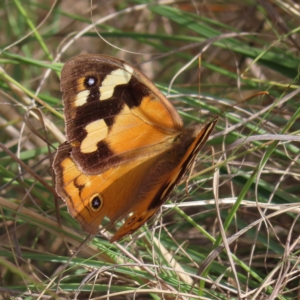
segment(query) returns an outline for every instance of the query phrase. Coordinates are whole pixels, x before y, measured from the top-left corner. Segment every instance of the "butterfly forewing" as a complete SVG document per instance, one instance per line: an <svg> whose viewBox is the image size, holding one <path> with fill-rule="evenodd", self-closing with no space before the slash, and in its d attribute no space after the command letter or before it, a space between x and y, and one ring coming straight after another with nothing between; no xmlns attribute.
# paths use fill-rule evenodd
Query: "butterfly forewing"
<svg viewBox="0 0 300 300"><path fill-rule="evenodd" d="M72 145L72 155L82 170L90 174L96 174L114 165L121 164L125 161L137 159L142 156L148 156L150 147L163 143L167 145L167 141L174 139L182 129L182 122L177 112L170 103L145 76L129 65L124 62L102 55L81 55L70 60L66 63L62 71L61 82L61 87L63 94L67 139ZM155 151L160 152L162 147L156 147Z"/></svg>

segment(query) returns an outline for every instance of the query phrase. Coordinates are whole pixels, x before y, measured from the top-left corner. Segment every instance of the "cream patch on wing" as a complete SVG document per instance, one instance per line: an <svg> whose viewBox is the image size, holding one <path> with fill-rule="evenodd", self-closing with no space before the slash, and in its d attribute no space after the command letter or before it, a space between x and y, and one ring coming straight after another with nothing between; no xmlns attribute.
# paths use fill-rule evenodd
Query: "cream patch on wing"
<svg viewBox="0 0 300 300"><path fill-rule="evenodd" d="M87 101L87 97L88 99L89 93L91 91L87 90L84 90L80 92L76 95L75 102L74 100L75 107L78 107L84 105Z"/></svg>
<svg viewBox="0 0 300 300"><path fill-rule="evenodd" d="M80 146L80 149L82 153L91 153L97 151L97 144L102 140L106 138L108 134L108 128L106 124L103 119L101 119L91 123L84 127L87 133L87 137L83 140Z"/></svg>
<svg viewBox="0 0 300 300"><path fill-rule="evenodd" d="M105 77L99 89L100 93L100 100L105 100L110 99L114 92L114 88L119 85L126 84L130 81L133 71L132 67L128 66L129 65L124 65L125 70L120 68L113 71Z"/></svg>

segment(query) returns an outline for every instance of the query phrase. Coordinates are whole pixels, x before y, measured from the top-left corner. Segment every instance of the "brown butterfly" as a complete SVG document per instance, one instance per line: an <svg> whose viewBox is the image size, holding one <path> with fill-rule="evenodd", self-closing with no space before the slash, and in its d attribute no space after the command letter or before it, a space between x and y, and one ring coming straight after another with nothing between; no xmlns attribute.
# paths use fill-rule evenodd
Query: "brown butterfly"
<svg viewBox="0 0 300 300"><path fill-rule="evenodd" d="M56 176L56 192L66 203L70 213L88 233L95 234L104 217L108 217L113 225L119 220L127 217L123 225L109 241L114 242L138 229L155 214L168 197L170 193L189 168L211 133L217 121L216 117L204 124L185 128L179 115L167 98L159 91L149 79L135 68L121 60L109 56L93 54L83 54L66 61L61 74L61 88L63 96L66 132L67 141L59 146L53 165Z"/></svg>

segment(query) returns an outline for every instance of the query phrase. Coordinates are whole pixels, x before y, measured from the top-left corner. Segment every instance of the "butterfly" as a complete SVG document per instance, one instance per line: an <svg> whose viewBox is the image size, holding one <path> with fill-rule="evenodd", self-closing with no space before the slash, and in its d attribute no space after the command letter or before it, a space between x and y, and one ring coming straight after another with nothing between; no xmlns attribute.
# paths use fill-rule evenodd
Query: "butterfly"
<svg viewBox="0 0 300 300"><path fill-rule="evenodd" d="M122 219L126 218L125 222L117 231L110 241L114 242L135 231L151 218L168 198L171 192L191 166L199 151L204 145L215 126L217 118L212 118L203 125L197 125L185 128L181 118L173 106L149 79L134 67L123 61L109 56L96 54L83 54L70 59L65 64L61 73L61 89L63 96L66 137L67 141L60 145L55 156L53 166L55 174L57 194L66 202L69 212L80 224L85 231L91 234L96 234L104 218L108 217L112 225Z"/></svg>

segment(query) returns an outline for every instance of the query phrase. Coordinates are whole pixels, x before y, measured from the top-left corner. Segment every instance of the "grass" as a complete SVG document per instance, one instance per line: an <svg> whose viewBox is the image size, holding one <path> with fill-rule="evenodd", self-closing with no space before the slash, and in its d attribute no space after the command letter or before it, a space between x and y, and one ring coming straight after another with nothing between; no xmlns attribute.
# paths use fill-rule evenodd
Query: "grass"
<svg viewBox="0 0 300 300"><path fill-rule="evenodd" d="M297 299L299 292L299 137L299 14L296 2L276 1L251 1L170 2L152 4L146 1L101 2L67 1L56 2L12 0L0 3L0 106L1 145L0 160L0 272L0 299L19 297L23 299L107 299L122 299L126 297L137 299ZM132 236L127 237L118 243L110 244L103 234L90 240L75 220L71 218L63 202L55 196L51 163L56 147L65 139L59 78L61 68L67 59L81 53L100 53L112 55L134 64L156 83L178 110L186 124L205 121L210 115L219 115L219 121L209 141L202 151L189 178L187 189L185 181L179 185L159 214ZM117 225L108 232L115 232Z"/></svg>

